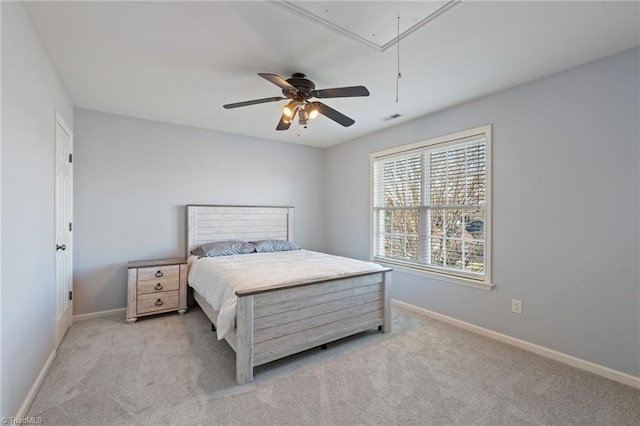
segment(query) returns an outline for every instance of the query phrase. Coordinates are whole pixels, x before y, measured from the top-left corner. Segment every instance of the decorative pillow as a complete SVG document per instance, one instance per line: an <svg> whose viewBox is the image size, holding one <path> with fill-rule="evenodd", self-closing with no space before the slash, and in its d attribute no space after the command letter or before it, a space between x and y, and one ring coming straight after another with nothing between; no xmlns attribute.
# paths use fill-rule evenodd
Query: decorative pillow
<svg viewBox="0 0 640 426"><path fill-rule="evenodd" d="M211 257L222 256L251 253L256 251L256 247L254 244L236 240L230 240L228 241L222 241L205 244L192 251L191 253L199 257Z"/></svg>
<svg viewBox="0 0 640 426"><path fill-rule="evenodd" d="M256 252L272 252L283 251L298 250L301 248L299 246L289 241L283 240L262 240L258 241L250 242L256 246Z"/></svg>

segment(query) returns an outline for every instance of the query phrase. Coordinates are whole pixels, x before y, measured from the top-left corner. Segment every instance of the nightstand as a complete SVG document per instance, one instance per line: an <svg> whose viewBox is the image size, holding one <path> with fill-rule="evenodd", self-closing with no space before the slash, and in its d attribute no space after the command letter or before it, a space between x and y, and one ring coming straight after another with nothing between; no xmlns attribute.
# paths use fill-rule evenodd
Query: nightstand
<svg viewBox="0 0 640 426"><path fill-rule="evenodd" d="M175 311L182 315L187 311L187 261L183 258L173 258L128 262L128 289L126 319L131 323L135 322L138 317L160 313Z"/></svg>

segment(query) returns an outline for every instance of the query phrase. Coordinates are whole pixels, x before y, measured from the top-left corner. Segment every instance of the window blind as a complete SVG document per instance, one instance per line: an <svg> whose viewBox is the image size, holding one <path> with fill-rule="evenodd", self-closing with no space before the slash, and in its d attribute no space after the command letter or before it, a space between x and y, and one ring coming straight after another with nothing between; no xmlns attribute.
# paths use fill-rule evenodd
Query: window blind
<svg viewBox="0 0 640 426"><path fill-rule="evenodd" d="M487 196L487 139L484 133L457 139L446 140L436 144L412 145L410 149L374 158L372 174L373 197L373 255L374 259L457 275L480 280L484 280L487 261L485 228Z"/></svg>

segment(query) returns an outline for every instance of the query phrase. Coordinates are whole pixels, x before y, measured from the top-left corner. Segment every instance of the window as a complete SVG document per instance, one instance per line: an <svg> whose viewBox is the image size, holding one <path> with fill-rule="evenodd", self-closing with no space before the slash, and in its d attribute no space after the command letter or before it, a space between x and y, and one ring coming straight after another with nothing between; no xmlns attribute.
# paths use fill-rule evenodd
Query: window
<svg viewBox="0 0 640 426"><path fill-rule="evenodd" d="M479 128L372 154L372 256L375 261L391 264L417 271L438 273L464 284L490 288L490 166L491 126Z"/></svg>

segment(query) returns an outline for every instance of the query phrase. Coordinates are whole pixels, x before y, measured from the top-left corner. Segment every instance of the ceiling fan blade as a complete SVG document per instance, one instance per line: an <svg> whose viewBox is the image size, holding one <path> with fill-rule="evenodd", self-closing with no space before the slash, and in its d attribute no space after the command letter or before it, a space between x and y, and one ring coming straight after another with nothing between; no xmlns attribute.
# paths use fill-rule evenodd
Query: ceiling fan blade
<svg viewBox="0 0 640 426"><path fill-rule="evenodd" d="M291 125L291 121L285 121L285 116L283 115L280 120L276 128L276 130L280 131L281 130L285 130L289 129L290 125Z"/></svg>
<svg viewBox="0 0 640 426"><path fill-rule="evenodd" d="M355 123L355 121L347 116L332 108L320 102L313 102L313 104L317 109L319 113L340 124L345 127L348 127Z"/></svg>
<svg viewBox="0 0 640 426"><path fill-rule="evenodd" d="M258 73L258 75L278 86L284 90L290 91L293 93L297 93L298 89L289 83L284 79L278 75L274 74L266 73Z"/></svg>
<svg viewBox="0 0 640 426"><path fill-rule="evenodd" d="M319 98L327 98L350 97L369 96L369 92L367 88L363 86L352 86L350 87L334 88L318 90L312 92L312 96Z"/></svg>
<svg viewBox="0 0 640 426"><path fill-rule="evenodd" d="M280 97L271 97L269 98L265 98L235 103L223 105L223 108L228 109L247 106L264 103L273 102L286 99L288 98Z"/></svg>
<svg viewBox="0 0 640 426"><path fill-rule="evenodd" d="M288 129L295 118L297 112L296 108L293 113L293 115L290 119L288 118L283 114L276 128L276 130L286 130Z"/></svg>

